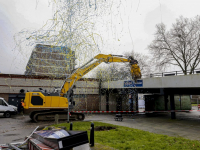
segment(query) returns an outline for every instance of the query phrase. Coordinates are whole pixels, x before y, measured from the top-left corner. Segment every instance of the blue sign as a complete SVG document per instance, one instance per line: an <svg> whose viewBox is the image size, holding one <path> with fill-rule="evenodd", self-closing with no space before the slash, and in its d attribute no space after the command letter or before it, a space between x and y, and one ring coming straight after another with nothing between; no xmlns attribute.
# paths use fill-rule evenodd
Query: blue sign
<svg viewBox="0 0 200 150"><path fill-rule="evenodd" d="M135 82L131 80L132 81L124 81L124 87L143 87L143 80L137 80L136 84Z"/></svg>

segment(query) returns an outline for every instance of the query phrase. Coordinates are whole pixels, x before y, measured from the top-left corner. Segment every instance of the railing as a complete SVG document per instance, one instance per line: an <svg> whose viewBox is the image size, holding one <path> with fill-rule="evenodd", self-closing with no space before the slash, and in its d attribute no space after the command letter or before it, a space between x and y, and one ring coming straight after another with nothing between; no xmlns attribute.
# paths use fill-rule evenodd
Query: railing
<svg viewBox="0 0 200 150"><path fill-rule="evenodd" d="M172 71L170 72L165 72L159 73L155 73L147 75L142 76L145 78L160 77L171 76L175 76L184 75L183 71ZM200 73L200 67L199 69L195 69L192 73L192 74L196 74ZM187 75L191 74L190 73L190 70L187 70Z"/></svg>

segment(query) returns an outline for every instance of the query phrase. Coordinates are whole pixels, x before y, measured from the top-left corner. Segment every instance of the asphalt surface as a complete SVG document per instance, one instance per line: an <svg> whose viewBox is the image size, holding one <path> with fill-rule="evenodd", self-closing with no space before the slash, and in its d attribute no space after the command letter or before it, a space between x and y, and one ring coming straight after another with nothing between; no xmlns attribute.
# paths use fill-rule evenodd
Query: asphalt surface
<svg viewBox="0 0 200 150"><path fill-rule="evenodd" d="M148 131L154 133L163 134L171 136L180 136L188 139L195 140L200 140L200 112L195 111L187 113L183 112L176 113L176 118L178 119L172 120L170 118L170 113L166 114L159 114L152 116L147 116L144 114L127 115L123 115L123 120L122 122L114 120L115 114L111 114L107 115L103 114L86 114L86 117L84 121L98 121L118 125L134 128L143 130ZM25 137L30 135L33 130L39 125L41 130L44 127L55 123L53 121L49 122L47 121L43 122L35 123L31 121L28 115L22 116L24 115L17 115L10 118L5 118L0 113L0 144L11 143L22 142L25 138Z"/></svg>
<svg viewBox="0 0 200 150"><path fill-rule="evenodd" d="M4 118L3 115L0 114L0 144L11 143L15 143L24 141L25 137L30 135L34 129L38 126L41 128L47 126L51 124L54 124L54 122L43 122L35 123L31 121L28 115L22 116L24 115L17 115L13 116L10 118Z"/></svg>
<svg viewBox="0 0 200 150"><path fill-rule="evenodd" d="M87 117L85 121L96 121L118 125L142 130L147 131L154 133L162 134L171 136L175 136L179 137L180 136L188 139L195 140L199 140L200 142L200 130L199 132L200 124L200 120L199 115L200 117L200 112L195 112L185 113L181 112L183 113L176 113L177 117L177 119L173 120L170 119L170 114L158 114L154 116L150 116L148 117L145 115L141 114L130 116L123 116L123 120L122 122L118 121L114 121L114 116L110 115L105 116L101 115L97 116L96 115L90 116Z"/></svg>

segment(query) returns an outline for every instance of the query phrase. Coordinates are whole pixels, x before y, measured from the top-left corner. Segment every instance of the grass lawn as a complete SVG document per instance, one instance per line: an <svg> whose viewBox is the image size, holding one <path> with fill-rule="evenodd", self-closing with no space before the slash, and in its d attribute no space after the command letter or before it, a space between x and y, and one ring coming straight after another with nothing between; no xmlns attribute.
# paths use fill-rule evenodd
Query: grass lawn
<svg viewBox="0 0 200 150"><path fill-rule="evenodd" d="M115 129L108 130L102 131L95 131L95 143L96 143L110 147L120 150L160 150L164 149L169 150L199 150L200 148L200 142L198 141L191 140L182 138L183 137L172 137L165 135L158 134L152 133L145 131L126 127L113 125L99 122L94 122L94 127L101 126L109 126L117 128ZM73 130L89 131L88 132L88 139L90 136L90 128L91 122L73 122ZM70 124L68 123L61 123L63 124L54 125L52 125L57 127L61 126L66 126L68 131Z"/></svg>

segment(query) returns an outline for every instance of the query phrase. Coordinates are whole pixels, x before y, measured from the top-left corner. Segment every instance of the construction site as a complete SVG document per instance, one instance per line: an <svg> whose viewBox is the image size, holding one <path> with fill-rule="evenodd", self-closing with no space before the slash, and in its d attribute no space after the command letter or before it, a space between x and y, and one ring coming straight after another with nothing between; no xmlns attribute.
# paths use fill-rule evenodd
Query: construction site
<svg viewBox="0 0 200 150"><path fill-rule="evenodd" d="M10 140L15 143L22 140L30 130L38 126L44 127L54 123L58 114L58 122L83 121L98 121L140 129L155 133L164 134L172 136L176 135L195 140L199 139L198 132L193 133L193 128L197 128L199 120L198 107L192 107L191 100L198 102L198 92L200 88L198 81L199 75L197 70L193 75L183 76L178 72L172 73L163 73L153 77L141 78L141 74L138 62L130 57L128 59L121 56L108 55L100 54L95 57L96 61L92 60L71 73L74 68L74 54L68 50L66 53L71 53L69 59L65 59L57 52L53 52L59 47L44 45L36 45L31 55L27 65L27 69L24 75L6 74L1 74L0 79L1 83L0 88L1 105L3 114L1 118L5 117L5 121L3 121L0 140L6 143ZM102 62L117 62L130 63L132 80L119 80L106 82L96 78L81 78ZM176 127L186 123L192 126L192 130L187 128L187 133L183 133L184 128L177 132ZM14 109L15 113L2 107L13 106L18 109ZM170 123L170 127L175 126L168 131L169 126L167 125L170 118L177 121ZM56 67L44 65L47 61L49 65L54 63ZM150 128L152 123L148 122L154 122L154 129ZM62 69L67 64L69 65L66 70ZM24 103L23 108L20 107L22 102ZM60 63L62 67L57 67ZM13 135L11 139L10 135Z"/></svg>

